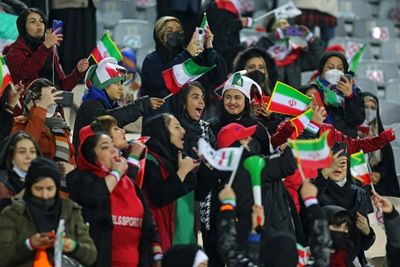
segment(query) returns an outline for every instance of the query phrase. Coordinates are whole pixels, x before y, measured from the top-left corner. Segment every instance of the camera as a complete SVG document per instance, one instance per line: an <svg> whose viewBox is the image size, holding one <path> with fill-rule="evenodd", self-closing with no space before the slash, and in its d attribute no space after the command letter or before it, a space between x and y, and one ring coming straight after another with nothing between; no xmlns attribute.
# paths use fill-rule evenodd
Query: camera
<svg viewBox="0 0 400 267"><path fill-rule="evenodd" d="M75 95L71 92L63 91L63 93L59 96L62 96L62 99L55 101L58 105L60 105L64 107L72 107L73 103L73 95Z"/></svg>

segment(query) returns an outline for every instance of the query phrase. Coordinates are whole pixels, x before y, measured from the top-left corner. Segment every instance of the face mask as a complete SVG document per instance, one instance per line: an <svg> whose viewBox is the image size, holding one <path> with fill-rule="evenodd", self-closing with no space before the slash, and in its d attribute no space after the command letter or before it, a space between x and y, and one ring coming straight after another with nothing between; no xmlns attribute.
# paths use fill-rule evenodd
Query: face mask
<svg viewBox="0 0 400 267"><path fill-rule="evenodd" d="M257 140L253 138L247 145L249 152L253 153L254 154L260 154L261 150L261 148L260 144Z"/></svg>
<svg viewBox="0 0 400 267"><path fill-rule="evenodd" d="M180 32L172 32L167 34L167 39L166 46L170 48L177 48L181 47L184 43L184 34Z"/></svg>
<svg viewBox="0 0 400 267"><path fill-rule="evenodd" d="M324 75L324 79L328 81L329 83L334 84L336 85L337 83L344 74L343 72L337 69L333 69L326 71Z"/></svg>
<svg viewBox="0 0 400 267"><path fill-rule="evenodd" d="M377 110L369 109L371 108L366 108L365 111L365 118L368 123L371 123L377 116Z"/></svg>
<svg viewBox="0 0 400 267"><path fill-rule="evenodd" d="M263 83L265 79L265 74L258 70L254 70L254 71L249 72L245 75L248 77L253 80L259 85Z"/></svg>
<svg viewBox="0 0 400 267"><path fill-rule="evenodd" d="M348 234L344 232L336 231L331 230L330 232L332 243L332 249L338 249L345 248L347 247L348 239Z"/></svg>
<svg viewBox="0 0 400 267"><path fill-rule="evenodd" d="M47 108L46 118L50 118L53 117L56 110L57 106L58 105L55 104L51 105L51 106Z"/></svg>
<svg viewBox="0 0 400 267"><path fill-rule="evenodd" d="M42 208L47 209L51 208L55 203L56 199L55 197L49 199L45 199L34 196L31 196L31 201L37 206Z"/></svg>

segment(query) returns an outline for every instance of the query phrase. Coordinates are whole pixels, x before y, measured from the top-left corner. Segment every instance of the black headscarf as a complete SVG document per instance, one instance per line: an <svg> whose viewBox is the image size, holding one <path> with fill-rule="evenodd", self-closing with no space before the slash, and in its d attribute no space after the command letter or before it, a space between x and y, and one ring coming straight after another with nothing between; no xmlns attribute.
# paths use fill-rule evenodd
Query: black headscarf
<svg viewBox="0 0 400 267"><path fill-rule="evenodd" d="M378 193L382 195L389 196L400 197L400 193L399 184L397 177L395 166L394 156L392 148L390 142L386 146L381 149L381 160L378 165L372 168L372 171L380 171L380 169L385 170L385 175L375 187ZM377 117L378 133L384 132L384 128L380 117L379 108L379 102L378 98L374 95L368 92L362 92L361 95L363 98L368 96L373 98L377 104Z"/></svg>
<svg viewBox="0 0 400 267"><path fill-rule="evenodd" d="M42 19L43 19L46 31L48 27L48 23L46 15L39 9L35 8L26 8L18 17L16 23L17 23L17 27L19 34L24 40L26 42L33 52L42 44L45 38L44 34L41 38L34 38L29 35L26 30L26 22L27 18L31 13L35 13L39 14Z"/></svg>
<svg viewBox="0 0 400 267"><path fill-rule="evenodd" d="M284 267L291 267L296 266L298 260L298 256L296 246L296 242L292 235L282 232L278 232L273 236L267 239L262 246L263 253L261 255L261 260L265 267L277 267L275 266Z"/></svg>
<svg viewBox="0 0 400 267"><path fill-rule="evenodd" d="M330 52L325 52L322 56L319 62L318 66L318 70L320 74L322 74L324 65L325 65L328 59L332 57L336 57L340 58L343 64L344 72L345 74L348 73L349 66L346 58L343 54L339 52L332 51Z"/></svg>
<svg viewBox="0 0 400 267"><path fill-rule="evenodd" d="M32 218L37 230L40 232L47 232L52 231L57 229L60 217L61 211L61 201L59 195L61 175L55 163L52 161L43 157L39 157L32 161L25 180L25 190L23 198L26 204L26 206ZM33 195L31 190L33 185L38 182L43 178L41 177L51 178L55 182L56 188L55 201L53 205L45 209L42 205L38 205L33 199L36 197Z"/></svg>
<svg viewBox="0 0 400 267"><path fill-rule="evenodd" d="M192 244L176 244L178 245L173 245L164 255L162 261L162 266L165 267L172 267L177 266L177 265L186 267L189 266L193 266L197 252L202 249L198 245ZM179 264L176 263L179 261Z"/></svg>
<svg viewBox="0 0 400 267"><path fill-rule="evenodd" d="M171 143L170 138L170 133L167 127L166 123L165 118L172 115L167 113L163 113L155 116L146 121L143 126L142 131L142 136L148 136L151 138L145 143L149 150L157 154L162 160L166 167L170 173L176 172L178 168L178 153L179 149Z"/></svg>

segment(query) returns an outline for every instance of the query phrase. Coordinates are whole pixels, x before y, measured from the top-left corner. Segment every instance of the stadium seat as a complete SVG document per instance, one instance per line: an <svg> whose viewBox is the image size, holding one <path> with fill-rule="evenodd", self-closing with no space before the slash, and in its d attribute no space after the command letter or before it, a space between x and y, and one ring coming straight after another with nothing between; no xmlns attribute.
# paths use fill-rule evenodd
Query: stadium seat
<svg viewBox="0 0 400 267"><path fill-rule="evenodd" d="M359 64L356 74L366 77L377 82L378 87L384 86L390 79L395 79L400 78L398 68L396 64L392 62L385 61L379 60L362 60Z"/></svg>
<svg viewBox="0 0 400 267"><path fill-rule="evenodd" d="M354 21L353 34L354 37L365 38L372 38L377 42L384 41L390 39L396 38L397 32L394 24L391 20L387 19L362 19Z"/></svg>
<svg viewBox="0 0 400 267"><path fill-rule="evenodd" d="M378 88L376 82L371 80L364 76L356 76L355 79L356 85L364 92L368 92L373 94L376 96L378 96Z"/></svg>
<svg viewBox="0 0 400 267"><path fill-rule="evenodd" d="M120 20L115 27L113 37L116 43L123 46L128 46L132 48L137 49L147 46L154 45L153 34L153 24L152 24L145 20L129 19L124 20Z"/></svg>
<svg viewBox="0 0 400 267"><path fill-rule="evenodd" d="M399 177L400 173L400 147L396 146L392 146L394 157L395 162L395 166L396 172Z"/></svg>
<svg viewBox="0 0 400 267"><path fill-rule="evenodd" d="M385 92L384 96L385 100L396 101L394 102L400 103L400 79L394 79L390 81L385 85ZM400 117L400 114L398 114L399 115Z"/></svg>
<svg viewBox="0 0 400 267"><path fill-rule="evenodd" d="M391 0L393 1L381 1L379 5L379 18L386 19L390 19L390 12L395 9L398 8L399 10L400 6L400 3L397 1Z"/></svg>
<svg viewBox="0 0 400 267"><path fill-rule="evenodd" d="M113 27L117 25L119 20L124 19L132 19L136 17L136 9L134 1L124 0L109 0L107 1L100 1L99 6L97 10L97 20L102 23L107 27L112 29Z"/></svg>
<svg viewBox="0 0 400 267"><path fill-rule="evenodd" d="M304 85L308 84L310 79L310 78L314 72L315 71L304 71L306 72L301 72L301 84Z"/></svg>
<svg viewBox="0 0 400 267"><path fill-rule="evenodd" d="M344 18L344 19L353 21L354 20L366 18L372 18L372 8L370 4L365 2L361 0L339 0L338 3L339 14L338 17Z"/></svg>
<svg viewBox="0 0 400 267"><path fill-rule="evenodd" d="M384 100L380 100L380 113L383 125L388 125L400 122L400 115L399 117L400 111L400 104L393 101Z"/></svg>
<svg viewBox="0 0 400 267"><path fill-rule="evenodd" d="M397 65L400 65L400 39L398 38L394 39L393 39L386 42L382 42L380 46L380 57L378 58L385 60L393 61L397 63Z"/></svg>

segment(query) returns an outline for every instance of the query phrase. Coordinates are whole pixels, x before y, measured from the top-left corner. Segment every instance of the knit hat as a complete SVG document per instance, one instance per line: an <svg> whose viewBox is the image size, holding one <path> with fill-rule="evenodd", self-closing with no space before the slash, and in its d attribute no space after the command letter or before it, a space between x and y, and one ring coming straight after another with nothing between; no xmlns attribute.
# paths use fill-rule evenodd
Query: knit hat
<svg viewBox="0 0 400 267"><path fill-rule="evenodd" d="M221 128L217 136L217 142L218 148L222 148L231 146L234 143L248 137L253 135L256 131L257 125L255 125L248 127L247 128L240 124L236 123L231 123Z"/></svg>
<svg viewBox="0 0 400 267"><path fill-rule="evenodd" d="M125 75L121 75L121 72L126 74L126 70L123 66L118 65L116 59L111 57L107 57L100 61L98 65L92 65L88 70L85 77L85 81L87 88L93 87L99 89L103 89L111 84L126 80L125 79Z"/></svg>
<svg viewBox="0 0 400 267"><path fill-rule="evenodd" d="M343 64L344 72L345 73L349 72L348 71L349 65L346 58L342 53L333 51L329 51L331 52L325 52L322 56L319 62L318 69L319 73L322 73L323 71L324 66L328 60L328 59L332 57L336 57L340 58Z"/></svg>
<svg viewBox="0 0 400 267"><path fill-rule="evenodd" d="M127 47L123 49L122 48L121 53L123 57L121 61L118 63L122 66L126 68L128 73L136 73L137 69L137 57L135 51L133 51L133 49L129 47Z"/></svg>
<svg viewBox="0 0 400 267"><path fill-rule="evenodd" d="M260 87L255 81L248 77L243 75L247 73L246 72L245 70L241 70L232 74L232 76L226 81L222 91L222 95L224 94L226 90L228 90L233 89L238 90L244 94L249 101L253 98L252 97L251 91L253 84L255 87L257 91L258 89L259 95L262 95L262 91Z"/></svg>
<svg viewBox="0 0 400 267"><path fill-rule="evenodd" d="M52 178L57 186L57 188L59 188L61 177L61 175L56 165L53 161L43 157L38 157L32 161L28 170L27 174L25 178L25 188L29 189L37 180L37 178L42 177L48 177ZM26 190L29 191L31 190Z"/></svg>

